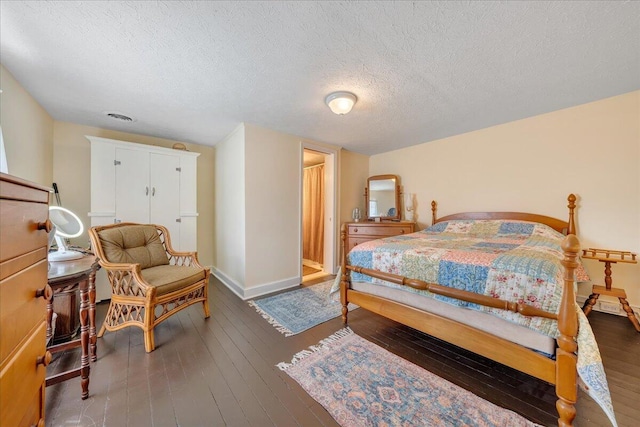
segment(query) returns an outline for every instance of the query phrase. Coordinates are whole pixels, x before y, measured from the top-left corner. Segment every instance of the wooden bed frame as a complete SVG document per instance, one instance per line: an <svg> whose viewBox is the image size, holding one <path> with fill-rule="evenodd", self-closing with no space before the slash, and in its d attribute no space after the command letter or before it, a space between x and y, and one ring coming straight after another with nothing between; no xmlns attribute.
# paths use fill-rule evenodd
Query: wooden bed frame
<svg viewBox="0 0 640 427"><path fill-rule="evenodd" d="M579 241L576 236L574 215L576 197L571 193L568 197L569 220L565 221L541 215L516 212L482 212L460 213L436 218L436 201L432 202L433 224L444 221L459 219L506 219L532 221L545 224L567 235L561 245L564 252L564 289L558 314L546 312L529 306L447 287L380 271L347 265L346 228L344 224L341 229L342 247L342 272L340 288L343 323L347 323L348 303L352 303L373 312L533 376L556 386L558 419L558 426L571 426L576 415L577 385L577 348L576 337L578 328L574 287L574 273L578 263ZM524 347L475 328L416 308L381 297L350 289L350 271L398 284L491 307L518 312L526 316L540 316L557 320L559 333L557 340L556 361Z"/></svg>

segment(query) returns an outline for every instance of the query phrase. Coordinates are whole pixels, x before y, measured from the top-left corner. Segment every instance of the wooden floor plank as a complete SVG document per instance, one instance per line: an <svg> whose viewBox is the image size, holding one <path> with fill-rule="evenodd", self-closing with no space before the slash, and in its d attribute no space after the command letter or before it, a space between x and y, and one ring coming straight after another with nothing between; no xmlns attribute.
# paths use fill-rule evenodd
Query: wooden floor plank
<svg viewBox="0 0 640 427"><path fill-rule="evenodd" d="M221 344L238 370L244 381L250 389L264 411L274 425L294 424L292 419L276 397L260 377L247 359L247 355L238 348L232 340L231 336L237 333L234 326L229 324L226 330L219 322L220 312L213 314L211 319L199 326L210 329L208 330L221 329L226 333L219 335L223 338L220 340Z"/></svg>
<svg viewBox="0 0 640 427"><path fill-rule="evenodd" d="M220 328L215 328L216 324L214 319L209 318L207 324L213 324L214 329L203 328L197 331L205 338L206 344L211 356L219 367L219 371L222 377L227 383L245 416L249 425L272 425L267 415L257 399L255 397L251 389L245 382L239 369L242 365L238 366L234 363L233 356L226 351L229 349L227 334Z"/></svg>
<svg viewBox="0 0 640 427"><path fill-rule="evenodd" d="M288 423L296 423L301 424L309 414L301 406L302 401L298 398L286 392L286 384L282 381L278 381L278 375L273 368L274 363L270 360L267 362L260 352L267 350L261 340L243 323L236 323L235 326L238 330L229 332L229 335L240 352L246 356L247 360L251 365L256 374L261 378L271 396L279 400L278 406L267 403L271 411L278 408L281 405L294 419ZM271 417L276 425L284 425L285 420L279 419L283 414L276 413ZM220 317L220 322L225 328L230 328L230 323L225 317Z"/></svg>
<svg viewBox="0 0 640 427"><path fill-rule="evenodd" d="M287 390L291 388L299 388L298 384L286 375L278 370L274 370L273 366L282 361L288 361L292 355L301 349L317 343L318 339L312 338L308 335L304 338L305 342L297 343L301 336L292 337L284 342L291 343L287 346L280 345L277 352L271 351L262 345L251 328L246 324L235 323L242 336L236 336L236 345L246 354L260 376L269 384L276 395L284 397L283 403L301 425L309 425L308 411L300 407L301 403L313 410L322 424L334 425L335 421L323 410L315 412L314 407L321 407L300 388L300 393L295 393L296 399L290 399ZM258 313L250 313L249 317L253 316L257 317ZM333 332L323 334L323 338ZM282 336L276 336L281 340ZM276 331L272 328L270 332ZM317 328L322 329L322 325Z"/></svg>

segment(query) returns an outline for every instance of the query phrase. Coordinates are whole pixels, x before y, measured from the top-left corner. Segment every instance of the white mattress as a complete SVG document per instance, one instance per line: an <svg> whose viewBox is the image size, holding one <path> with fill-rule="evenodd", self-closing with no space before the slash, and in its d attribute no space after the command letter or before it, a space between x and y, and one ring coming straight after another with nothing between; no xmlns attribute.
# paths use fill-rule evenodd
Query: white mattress
<svg viewBox="0 0 640 427"><path fill-rule="evenodd" d="M428 297L419 297L414 293L371 283L353 281L351 285L352 289L365 293L382 297L450 319L476 328L515 343L550 355L555 354L556 343L554 339L533 330L507 321L484 312L456 306Z"/></svg>

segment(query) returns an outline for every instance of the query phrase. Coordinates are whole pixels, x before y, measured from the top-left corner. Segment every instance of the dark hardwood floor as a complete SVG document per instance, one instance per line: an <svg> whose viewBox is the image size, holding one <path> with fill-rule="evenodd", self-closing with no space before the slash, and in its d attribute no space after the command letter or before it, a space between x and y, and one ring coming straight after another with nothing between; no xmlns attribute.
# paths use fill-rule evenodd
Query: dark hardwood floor
<svg viewBox="0 0 640 427"><path fill-rule="evenodd" d="M46 426L298 426L336 426L332 417L295 382L275 366L278 362L291 360L293 354L319 341L342 327L341 319L337 318L295 336L286 338L264 320L250 307L212 277L210 288L211 318L204 320L201 305L192 306L169 319L156 328L156 351L146 355L141 329L133 328L107 333L98 342L98 361L92 364L89 399L81 401L79 377L47 388L46 397ZM539 424L556 425L555 394L552 386L359 308L350 314L349 325L359 335L496 404L514 411ZM601 351L620 427L640 425L640 336L626 318L593 312L590 319ZM596 404L581 391L576 426L609 426L608 421ZM58 354L48 369L50 374L79 364L79 350ZM97 319L99 328L106 312L107 304L98 304Z"/></svg>

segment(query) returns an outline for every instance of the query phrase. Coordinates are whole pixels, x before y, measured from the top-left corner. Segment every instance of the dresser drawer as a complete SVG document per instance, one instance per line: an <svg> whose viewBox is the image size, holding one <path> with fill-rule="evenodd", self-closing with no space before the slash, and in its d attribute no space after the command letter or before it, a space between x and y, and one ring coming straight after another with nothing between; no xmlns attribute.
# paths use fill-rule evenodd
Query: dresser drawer
<svg viewBox="0 0 640 427"><path fill-rule="evenodd" d="M44 204L48 204L51 189L10 175L2 174L0 178L0 196L4 199L8 199L19 200Z"/></svg>
<svg viewBox="0 0 640 427"><path fill-rule="evenodd" d="M44 415L40 409L44 407L45 387L43 384L39 389L35 391L29 403L26 404L25 411L22 415L23 415L22 419L17 425L21 427L45 426ZM0 425L4 425L1 422Z"/></svg>
<svg viewBox="0 0 640 427"><path fill-rule="evenodd" d="M0 375L0 398L0 426L17 426L24 422L36 421L44 416L41 409L34 407L38 405L42 408L43 399L42 388L44 384L46 369L43 365L36 365L37 358L43 356L45 352L46 323L44 322L32 331L32 335L11 359L2 364Z"/></svg>
<svg viewBox="0 0 640 427"><path fill-rule="evenodd" d="M356 246L363 243L373 240L375 240L373 238L359 237L349 237L348 242L348 248L346 249L350 250Z"/></svg>
<svg viewBox="0 0 640 427"><path fill-rule="evenodd" d="M0 322L2 329L0 336L0 361L4 361L9 355L39 322L44 322L46 314L46 302L43 297L36 298L36 290L44 288L47 284L47 260L44 259L27 268L0 281ZM43 337L42 346L45 342Z"/></svg>
<svg viewBox="0 0 640 427"><path fill-rule="evenodd" d="M379 238L387 236L394 236L404 234L410 234L413 230L413 224L403 224L393 225L385 223L380 224L352 224L348 225L348 232L349 236L357 236L361 235L368 236L379 236Z"/></svg>
<svg viewBox="0 0 640 427"><path fill-rule="evenodd" d="M372 240L401 235L414 233L414 223L408 222L367 222L365 223L346 223L346 251L348 252L355 247L361 244Z"/></svg>
<svg viewBox="0 0 640 427"><path fill-rule="evenodd" d="M43 247L47 247L48 235L45 230L38 230L38 223L44 223L48 218L48 206L45 204L20 201L5 199L0 199L0 214L3 218L0 222L0 233L4 242L0 246L0 262L19 256Z"/></svg>

